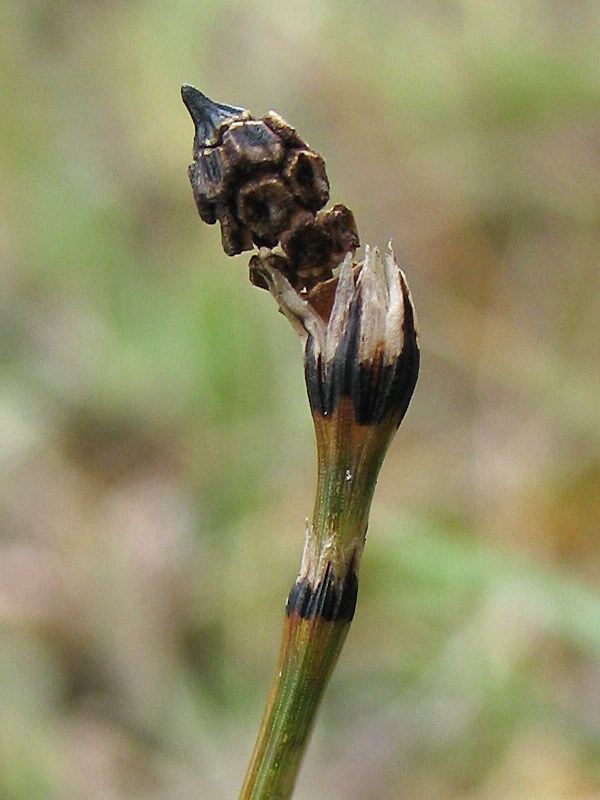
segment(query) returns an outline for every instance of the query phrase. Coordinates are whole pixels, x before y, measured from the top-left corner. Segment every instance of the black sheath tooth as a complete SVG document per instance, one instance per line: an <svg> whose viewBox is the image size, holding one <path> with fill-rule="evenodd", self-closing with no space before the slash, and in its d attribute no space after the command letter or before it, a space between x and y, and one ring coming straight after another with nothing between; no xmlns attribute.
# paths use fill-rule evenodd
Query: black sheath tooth
<svg viewBox="0 0 600 800"><path fill-rule="evenodd" d="M402 394L402 400L400 404L400 414L398 420L398 426L407 411L418 377L420 365L420 354L415 326L413 310L408 288L403 280L402 286L405 314L403 325L404 342L402 351L398 360L395 382L394 391Z"/></svg>
<svg viewBox="0 0 600 800"><path fill-rule="evenodd" d="M334 357L331 367L328 371L328 379L331 384L330 388L333 410L339 401L340 397L351 397L357 369L359 365L358 358L358 351L360 328L361 303L358 299L353 301L350 307L347 329Z"/></svg>
<svg viewBox="0 0 600 800"><path fill-rule="evenodd" d="M325 394L326 388L322 379L321 360L321 356L316 357L315 350L315 341L313 337L309 336L306 343L305 350L305 381L310 405L312 409L318 411L321 415L325 415L329 412L328 403Z"/></svg>
<svg viewBox="0 0 600 800"><path fill-rule="evenodd" d="M329 561L326 569L325 574L313 592L309 609L308 618L323 617L330 621L331 617L326 614L331 612L335 606L335 598L334 596L335 590L333 586L331 564Z"/></svg>
<svg viewBox="0 0 600 800"><path fill-rule="evenodd" d="M309 605L311 600L312 592L308 579L305 578L294 584L287 600L286 611L288 617L296 610L302 618L306 618Z"/></svg>
<svg viewBox="0 0 600 800"><path fill-rule="evenodd" d="M297 613L301 618L310 620L320 618L330 622L341 620L352 621L356 605L358 589L358 582L353 559L346 576L341 585L334 580L331 563L328 563L324 576L314 589L306 577L299 581L292 587L286 606L286 613L289 618L293 613Z"/></svg>
<svg viewBox="0 0 600 800"><path fill-rule="evenodd" d="M338 618L350 621L353 619L357 601L358 589L358 579L353 562L344 581L338 607L336 611Z"/></svg>

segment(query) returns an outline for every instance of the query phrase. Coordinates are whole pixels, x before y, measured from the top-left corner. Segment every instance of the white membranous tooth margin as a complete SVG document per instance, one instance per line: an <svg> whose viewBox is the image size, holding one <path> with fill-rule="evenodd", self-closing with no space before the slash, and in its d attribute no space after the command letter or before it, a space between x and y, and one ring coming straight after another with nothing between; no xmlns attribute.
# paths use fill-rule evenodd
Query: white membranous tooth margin
<svg viewBox="0 0 600 800"><path fill-rule="evenodd" d="M386 318L386 349L385 354L387 363L393 361L399 357L404 344L404 333L403 329L405 313L403 288L402 287L403 277L390 244L390 249L385 255L385 267L386 279L389 295L389 303Z"/></svg>
<svg viewBox="0 0 600 800"><path fill-rule="evenodd" d="M288 319L302 340L306 341L308 335L313 337L317 343L321 344L325 337L326 326L324 322L306 300L302 298L286 278L277 270L264 263L262 273L269 283L269 289L277 301L281 310Z"/></svg>
<svg viewBox="0 0 600 800"><path fill-rule="evenodd" d="M347 329L351 304L355 293L354 282L353 259L352 254L348 253L342 263L332 309L326 332L323 352L325 364L331 362L334 358L337 350L343 339Z"/></svg>
<svg viewBox="0 0 600 800"><path fill-rule="evenodd" d="M362 305L361 312L360 337L358 351L358 357L361 364L372 362L378 351L383 351L385 345L387 297L387 290L378 249L366 245L364 263L359 276L357 288L360 295Z"/></svg>

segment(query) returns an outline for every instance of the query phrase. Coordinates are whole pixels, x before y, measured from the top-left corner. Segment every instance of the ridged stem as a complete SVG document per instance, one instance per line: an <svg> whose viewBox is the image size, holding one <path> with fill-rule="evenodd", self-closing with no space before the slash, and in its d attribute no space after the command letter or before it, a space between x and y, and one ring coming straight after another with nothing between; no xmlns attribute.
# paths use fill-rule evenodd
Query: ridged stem
<svg viewBox="0 0 600 800"><path fill-rule="evenodd" d="M302 760L322 697L345 640L350 624L348 620L328 621L321 617L306 620L296 612L286 617L279 660L271 689L265 714L239 800L286 800L291 797Z"/></svg>
<svg viewBox="0 0 600 800"><path fill-rule="evenodd" d="M279 658L265 713L239 800L287 800L291 795L321 700L340 653L351 623L357 594L357 576L367 528L369 511L379 470L393 430L391 423L375 426L356 424L352 402L343 397L334 412L325 416L313 410L318 452L318 477L312 525L308 529L299 577L289 596Z"/></svg>

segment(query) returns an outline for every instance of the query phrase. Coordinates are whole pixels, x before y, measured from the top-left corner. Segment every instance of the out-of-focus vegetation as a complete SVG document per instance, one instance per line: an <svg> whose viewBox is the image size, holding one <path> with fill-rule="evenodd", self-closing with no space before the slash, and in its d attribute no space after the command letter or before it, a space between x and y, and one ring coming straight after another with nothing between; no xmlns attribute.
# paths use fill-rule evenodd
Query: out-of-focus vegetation
<svg viewBox="0 0 600 800"><path fill-rule="evenodd" d="M1 11L0 346L0 797L4 800L221 800L236 797L258 726L279 643L284 600L299 563L305 518L311 511L315 459L298 342L268 296L247 283L247 256L227 260L220 249L218 230L199 223L187 181L193 128L178 95L181 82L193 82L217 100L249 107L259 115L273 106L326 157L334 200L354 208L362 240L384 246L390 236L408 275L420 316L424 362L417 393L380 478L363 566L357 617L325 702L296 796L334 800L590 800L600 795L600 8L595 2L473 0L392 3L290 2L60 2L7 0Z"/></svg>

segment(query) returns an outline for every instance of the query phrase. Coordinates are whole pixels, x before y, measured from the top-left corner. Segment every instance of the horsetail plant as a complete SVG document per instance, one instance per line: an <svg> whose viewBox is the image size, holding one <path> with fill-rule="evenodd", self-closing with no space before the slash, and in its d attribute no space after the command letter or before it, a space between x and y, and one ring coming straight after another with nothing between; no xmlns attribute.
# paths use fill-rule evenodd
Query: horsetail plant
<svg viewBox="0 0 600 800"><path fill-rule="evenodd" d="M193 87L184 84L181 94L195 124L194 160L188 171L200 217L209 224L220 222L223 247L228 256L258 247L250 262L250 281L269 291L303 342L305 381L317 439L317 487L312 521L307 527L299 575L288 597L280 654L263 720L239 800L285 800L291 797L319 704L348 632L356 607L359 565L365 541L372 498L384 455L409 405L418 376L419 352L414 309L408 285L390 247L383 259L377 249L366 246L363 261L353 260L360 242L352 212L343 205L320 211L330 197L324 160L274 111L257 121L246 109L215 103Z"/></svg>

